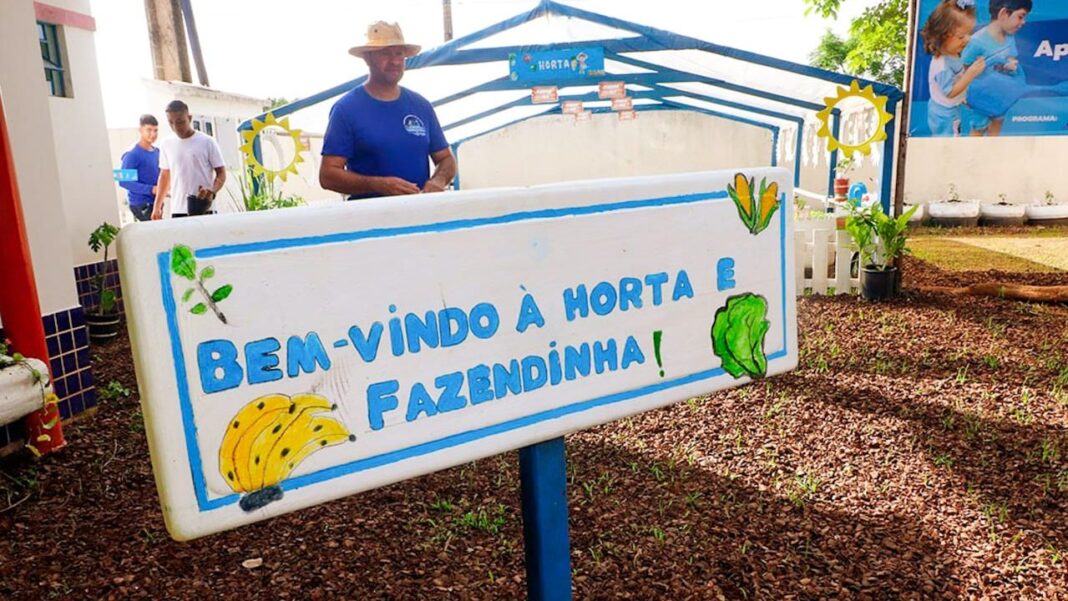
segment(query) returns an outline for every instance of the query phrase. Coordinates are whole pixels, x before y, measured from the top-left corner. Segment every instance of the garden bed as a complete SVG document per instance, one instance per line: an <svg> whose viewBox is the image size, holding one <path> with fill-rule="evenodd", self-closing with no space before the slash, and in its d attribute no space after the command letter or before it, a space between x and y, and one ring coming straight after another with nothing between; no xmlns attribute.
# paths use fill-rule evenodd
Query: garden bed
<svg viewBox="0 0 1068 601"><path fill-rule="evenodd" d="M906 262L906 295L892 303L873 305L852 297L812 297L799 300L800 366L795 373L606 425L568 438L572 555L576 599L1063 599L1068 580L1068 309L980 298L945 297L908 291L907 286L968 284L995 279L1025 283L1068 284L1065 273L947 273L915 259ZM57 598L521 599L525 592L516 452L510 453L189 543L175 543L164 530L135 391L105 402L97 416L67 429L68 448L38 463L15 457L0 463L0 509L28 495L28 500L0 515L0 599ZM135 389L126 340L94 349L96 382Z"/></svg>

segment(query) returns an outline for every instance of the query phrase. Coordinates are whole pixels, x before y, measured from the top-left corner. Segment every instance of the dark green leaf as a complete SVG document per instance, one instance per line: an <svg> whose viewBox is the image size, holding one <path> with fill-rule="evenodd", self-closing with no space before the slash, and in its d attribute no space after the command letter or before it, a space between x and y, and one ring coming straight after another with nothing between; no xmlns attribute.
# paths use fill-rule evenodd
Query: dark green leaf
<svg viewBox="0 0 1068 601"><path fill-rule="evenodd" d="M179 276L189 280L194 280L196 276L196 262L192 251L189 247L182 245L175 245L171 252L171 268L174 273Z"/></svg>
<svg viewBox="0 0 1068 601"><path fill-rule="evenodd" d="M766 334L771 324L766 318L767 303L763 296L748 293L728 298L726 305L717 310L711 333L714 353L721 359L723 369L736 378L747 376L751 378L758 378L767 374L767 362L763 347Z"/></svg>
<svg viewBox="0 0 1068 601"><path fill-rule="evenodd" d="M222 286L217 289L212 293L211 297L213 302L219 302L227 298L231 293L233 289L232 285L227 284Z"/></svg>
<svg viewBox="0 0 1068 601"><path fill-rule="evenodd" d="M200 275L200 280L202 282L211 278L215 275L215 268L212 266L208 266L201 270Z"/></svg>
<svg viewBox="0 0 1068 601"><path fill-rule="evenodd" d="M104 290L101 294L101 300L100 305L101 313L110 313L114 308L116 300L116 293L112 290Z"/></svg>
<svg viewBox="0 0 1068 601"><path fill-rule="evenodd" d="M194 292L194 288L188 288L183 294L181 303L184 303L189 301L191 297Z"/></svg>
<svg viewBox="0 0 1068 601"><path fill-rule="evenodd" d="M203 303L198 303L190 309L191 313L198 315L204 314L207 310L207 306Z"/></svg>

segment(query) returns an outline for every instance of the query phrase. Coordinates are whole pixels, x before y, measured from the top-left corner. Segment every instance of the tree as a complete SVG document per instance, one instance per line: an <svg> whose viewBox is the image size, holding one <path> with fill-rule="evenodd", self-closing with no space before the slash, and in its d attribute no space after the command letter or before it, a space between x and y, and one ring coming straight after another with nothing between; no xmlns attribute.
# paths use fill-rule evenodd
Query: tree
<svg viewBox="0 0 1068 601"><path fill-rule="evenodd" d="M904 79L907 32L908 0L881 0L876 4L868 8L851 24L848 37L844 39L828 31L810 57L810 65L902 86ZM849 0L804 0L808 7L807 12L817 14L825 18L836 18L842 3Z"/></svg>

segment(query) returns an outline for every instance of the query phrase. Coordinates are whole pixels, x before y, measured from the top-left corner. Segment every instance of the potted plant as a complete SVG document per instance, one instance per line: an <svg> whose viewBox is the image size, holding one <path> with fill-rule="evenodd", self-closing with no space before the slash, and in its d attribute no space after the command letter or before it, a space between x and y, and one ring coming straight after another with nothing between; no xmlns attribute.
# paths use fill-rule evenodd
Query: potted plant
<svg viewBox="0 0 1068 601"><path fill-rule="evenodd" d="M860 280L862 297L868 300L881 300L895 296L900 291L900 278L894 261L910 251L906 246L908 222L918 208L914 207L895 218L886 215L878 204L865 208L858 208L847 218L846 227L860 255Z"/></svg>
<svg viewBox="0 0 1068 601"><path fill-rule="evenodd" d="M998 194L999 202L993 204L981 206L981 222L984 225L995 226L1003 226L1022 225L1026 222L1025 207L1016 205L1008 201L1005 193Z"/></svg>
<svg viewBox="0 0 1068 601"><path fill-rule="evenodd" d="M115 309L117 298L115 291L107 288L107 277L111 270L108 260L109 248L114 241L119 231L118 227L106 222L96 228L90 235L88 242L89 247L96 253L102 248L104 252L103 262L97 270L91 281L91 290L97 302L86 309L86 320L90 339L99 342L107 341L117 336L119 328L120 317Z"/></svg>
<svg viewBox="0 0 1068 601"><path fill-rule="evenodd" d="M1052 191L1047 190L1044 195L1043 199L1037 200L1031 205L1025 208L1027 217L1032 223L1043 225L1055 225L1068 224L1068 204L1059 203Z"/></svg>
<svg viewBox="0 0 1068 601"><path fill-rule="evenodd" d="M844 157L839 160L836 166L836 172L837 176L834 181L834 187L835 199L840 202L845 202L848 198L850 186L850 181L848 174L855 169L856 165L854 160L848 157Z"/></svg>
<svg viewBox="0 0 1068 601"><path fill-rule="evenodd" d="M40 360L33 358L27 358L11 350L9 341L4 340L0 342L0 426L13 422L51 402L57 402L49 380L47 366Z"/></svg>
<svg viewBox="0 0 1068 601"><path fill-rule="evenodd" d="M931 222L935 225L950 227L955 226L977 226L980 216L980 203L974 200L962 201L955 185L950 183L947 197L944 201L932 203L926 208Z"/></svg>

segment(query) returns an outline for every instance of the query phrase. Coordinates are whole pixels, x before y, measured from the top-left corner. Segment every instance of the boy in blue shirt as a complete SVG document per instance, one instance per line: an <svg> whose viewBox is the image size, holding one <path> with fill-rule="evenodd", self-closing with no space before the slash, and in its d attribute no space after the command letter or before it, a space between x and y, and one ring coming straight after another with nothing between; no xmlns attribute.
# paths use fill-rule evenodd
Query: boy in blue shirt
<svg viewBox="0 0 1068 601"><path fill-rule="evenodd" d="M1032 0L990 0L989 9L991 16L991 23L974 35L960 57L964 64L971 64L981 57L985 59L987 70L971 85L974 92L981 93L1002 94L1013 88L1024 86L1024 74L1019 62L1015 35L1025 24L1027 16L1033 7ZM996 136L1000 134L1004 120L1004 113L990 117L971 110L971 135L981 136L985 135ZM1006 81L995 78L1011 78L1017 82L1017 86L1005 86Z"/></svg>
<svg viewBox="0 0 1068 601"><path fill-rule="evenodd" d="M405 71L405 59L419 53L420 46L405 44L399 25L377 22L368 28L366 45L350 48L350 53L364 59L369 69L368 82L344 95L332 108L325 135L319 177L322 188L345 194L350 199L444 191L456 174L456 163L432 106L424 97L398 85ZM429 165L431 159L436 166L431 176Z"/></svg>
<svg viewBox="0 0 1068 601"><path fill-rule="evenodd" d="M140 139L131 149L122 155L121 169L136 170L138 175L136 181L123 181L118 184L128 191L128 202L130 210L138 221L150 221L160 171L159 166L159 149L153 146L158 136L158 122L154 116L146 114L141 116L139 131Z"/></svg>

